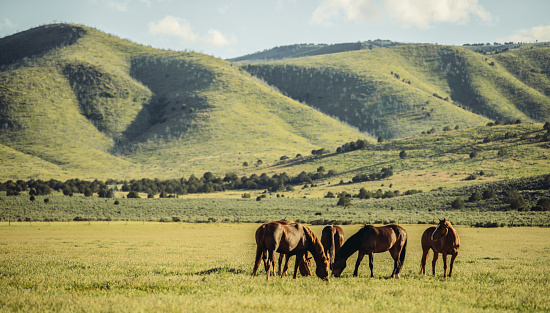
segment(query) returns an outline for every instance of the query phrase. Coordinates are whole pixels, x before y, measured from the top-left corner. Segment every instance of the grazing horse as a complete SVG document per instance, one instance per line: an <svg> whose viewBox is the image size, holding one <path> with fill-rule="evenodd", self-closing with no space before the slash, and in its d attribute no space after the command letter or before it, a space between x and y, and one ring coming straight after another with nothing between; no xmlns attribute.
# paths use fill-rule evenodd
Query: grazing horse
<svg viewBox="0 0 550 313"><path fill-rule="evenodd" d="M316 263L316 275L320 278L324 280L328 279L329 262L325 255L323 247L316 235L308 228L298 223L289 223L287 226L277 222L272 222L261 225L256 232L256 240L257 246L255 263L252 275L255 275L258 268L262 260L262 256L265 252L267 256L267 262L266 269L268 281L270 277L270 267L275 265L275 252L277 252L292 256L296 254L296 259L294 275L295 280L297 276L298 268L307 250L311 253ZM285 265L284 273L288 268L288 264Z"/></svg>
<svg viewBox="0 0 550 313"><path fill-rule="evenodd" d="M451 277L454 263L459 251L460 243L459 237L456 231L452 226L450 222L445 219L439 219L439 222L437 226L432 226L425 230L421 238L421 243L423 252L421 262L421 267L420 274L425 274L426 272L425 268L430 249L434 250L434 255L432 265L433 274L435 277L435 269L439 254L440 252L443 256L444 272L444 277L446 277L447 265L447 255L451 255L450 269L448 277Z"/></svg>
<svg viewBox="0 0 550 313"><path fill-rule="evenodd" d="M313 276L310 269L311 263L311 259L308 255L309 253L307 250L302 260L299 265L299 271L302 276ZM286 270L281 274L281 267L284 256L285 258L285 263L284 268L288 269L288 262L292 255L281 253L279 255L278 270L278 274L282 278L286 274ZM295 222L291 220L287 221L282 220L277 222L283 225L288 225ZM267 257L264 253L264 264L267 271Z"/></svg>
<svg viewBox="0 0 550 313"><path fill-rule="evenodd" d="M359 250L359 252L355 267L354 276L358 276L358 268L365 254L369 254L369 265L371 273L371 277L374 277L373 272L373 254L389 251L394 260L394 267L391 278L399 278L399 274L405 258L407 241L407 233L401 226L395 225L389 225L378 227L370 225L366 225L355 234L348 239L336 254L332 271L335 277L339 277L346 266L346 261L354 252Z"/></svg>
<svg viewBox="0 0 550 313"><path fill-rule="evenodd" d="M322 231L321 242L323 246L328 259L329 258L331 270L333 265L335 256L338 251L339 251L341 247L344 242L344 233L341 227L333 225L330 225L325 227Z"/></svg>

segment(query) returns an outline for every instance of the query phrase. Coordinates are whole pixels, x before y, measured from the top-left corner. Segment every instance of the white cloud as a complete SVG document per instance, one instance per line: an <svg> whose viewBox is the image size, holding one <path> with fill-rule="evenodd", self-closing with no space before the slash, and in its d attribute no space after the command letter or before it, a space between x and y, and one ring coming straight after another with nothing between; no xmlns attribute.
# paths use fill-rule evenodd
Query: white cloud
<svg viewBox="0 0 550 313"><path fill-rule="evenodd" d="M3 18L5 19L0 20L0 30L9 29L13 28L16 26L7 18Z"/></svg>
<svg viewBox="0 0 550 313"><path fill-rule="evenodd" d="M321 24L328 25L332 24L332 20L337 19L340 15L342 10L347 19L356 21L371 20L378 20L381 12L381 9L375 0L324 0L322 4L314 10L312 18L312 22L316 24Z"/></svg>
<svg viewBox="0 0 550 313"><path fill-rule="evenodd" d="M155 23L149 23L149 33L156 35L167 35L179 38L189 43L204 43L211 46L218 47L223 47L235 44L237 39L233 36L228 38L219 31L214 29L208 31L207 35L203 36L199 36L194 32L190 23L182 19L171 16L167 16Z"/></svg>
<svg viewBox="0 0 550 313"><path fill-rule="evenodd" d="M514 34L510 36L497 40L500 42L534 42L538 41L545 42L550 41L550 26L544 26L540 25L542 26L537 26L530 29L525 29L519 30Z"/></svg>
<svg viewBox="0 0 550 313"><path fill-rule="evenodd" d="M468 22L471 15L476 16L488 23L492 20L491 14L478 4L478 0L354 0L324 0L320 6L313 13L312 22L319 24L330 24L333 19L340 17L341 12L345 14L346 19L359 22L364 21L372 21L376 22L385 17L391 17L401 24L402 27L415 27L424 29L429 28L435 23L453 23L462 24Z"/></svg>

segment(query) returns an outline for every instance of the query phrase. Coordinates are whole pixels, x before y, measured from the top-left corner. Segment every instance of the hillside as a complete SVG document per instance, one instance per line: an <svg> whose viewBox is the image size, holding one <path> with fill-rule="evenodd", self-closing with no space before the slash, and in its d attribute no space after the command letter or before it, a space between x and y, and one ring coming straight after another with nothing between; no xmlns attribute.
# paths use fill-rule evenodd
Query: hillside
<svg viewBox="0 0 550 313"><path fill-rule="evenodd" d="M29 164L29 171L23 171L22 167L3 169L3 180L30 177L51 177L53 170L60 177L108 178L113 177L176 177L193 173L241 167L243 162L270 161L285 155L291 156L323 147L334 147L347 141L366 137L354 129L276 92L271 88L228 62L201 54L164 51L137 45L84 26L58 24L41 27L0 39L1 52L41 37L40 43L18 54L2 55L2 69L0 73L0 139L2 164Z"/></svg>
<svg viewBox="0 0 550 313"><path fill-rule="evenodd" d="M330 54L352 51L367 49L372 50L372 49L390 47L405 44L386 40L370 40L363 42L328 44L299 44L283 46L273 48L239 57L228 59L229 62L245 63L287 59L319 55Z"/></svg>
<svg viewBox="0 0 550 313"><path fill-rule="evenodd" d="M242 66L249 72L277 88L283 93L318 110L356 127L361 131L370 133L373 137L396 138L415 136L434 130L440 130L446 127L459 128L483 125L492 120L535 122L542 122L550 119L549 77L550 69L550 48L519 49L492 55L482 55L461 47L429 45L407 45L380 49L364 50L260 63L256 62Z"/></svg>

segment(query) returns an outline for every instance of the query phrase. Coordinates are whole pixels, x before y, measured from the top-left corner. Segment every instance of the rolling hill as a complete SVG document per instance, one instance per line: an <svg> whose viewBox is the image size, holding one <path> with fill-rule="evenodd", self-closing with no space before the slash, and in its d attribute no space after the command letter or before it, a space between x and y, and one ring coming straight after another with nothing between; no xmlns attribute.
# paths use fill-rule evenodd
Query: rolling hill
<svg viewBox="0 0 550 313"><path fill-rule="evenodd" d="M283 155L291 156L323 147L334 147L347 141L365 137L360 132L309 107L284 96L229 62L201 54L157 50L132 43L84 26L57 24L35 28L0 40L1 61L0 84L0 115L2 158L14 164L25 164L29 171L5 169L3 178L50 176L52 169L58 176L98 178L117 177L173 177L191 173L239 167L245 162L255 163L257 159L274 160ZM21 52L11 54L12 48Z"/></svg>
<svg viewBox="0 0 550 313"><path fill-rule="evenodd" d="M351 173L372 164L368 156L359 152L332 155L312 161L278 162L284 156L309 155L312 150L325 148L333 152L342 145L360 139L373 143L377 137L403 140L413 146L427 134L447 130L445 140L463 136L470 137L493 120L532 122L543 122L550 119L549 78L550 48L516 49L496 54L480 54L466 48L431 45L401 45L387 41L332 45L301 45L267 51L273 56L260 55L244 57L236 64L199 53L158 50L133 43L82 25L54 24L39 27L0 39L0 180L38 178L66 179L75 177L87 179L176 178L212 171L222 176L228 172L247 174L263 171L298 173L324 163L347 173L339 177L348 179ZM382 154L369 157L377 160L387 152L396 155L392 144L383 144ZM282 59L263 63L260 59ZM430 144L441 139L431 136Z"/></svg>
<svg viewBox="0 0 550 313"><path fill-rule="evenodd" d="M432 129L479 126L493 120L535 122L550 120L549 76L550 64L550 47L514 50L510 52L490 55L477 53L465 48L433 45L406 45L372 50L363 50L266 62L255 62L242 66L248 71L292 98L307 104L327 114L369 133L374 137L397 138L416 136Z"/></svg>

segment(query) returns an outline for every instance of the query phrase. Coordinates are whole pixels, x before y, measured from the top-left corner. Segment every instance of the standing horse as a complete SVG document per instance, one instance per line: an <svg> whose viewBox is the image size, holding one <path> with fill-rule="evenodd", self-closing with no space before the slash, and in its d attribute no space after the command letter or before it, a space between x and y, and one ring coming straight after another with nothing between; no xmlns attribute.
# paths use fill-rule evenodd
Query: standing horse
<svg viewBox="0 0 550 313"><path fill-rule="evenodd" d="M322 231L321 242L323 246L328 259L329 258L331 270L334 263L334 259L336 254L340 249L344 241L344 233L341 227L333 225L330 225L325 227Z"/></svg>
<svg viewBox="0 0 550 313"><path fill-rule="evenodd" d="M332 271L335 277L339 277L346 266L346 261L354 252L359 250L359 252L355 267L354 276L358 276L358 268L365 254L369 254L369 265L371 273L371 277L374 277L373 272L373 254L389 251L394 261L394 267L391 278L399 278L399 274L405 258L407 241L407 233L401 226L395 225L389 225L378 227L370 225L366 225L347 240L336 255Z"/></svg>
<svg viewBox="0 0 550 313"><path fill-rule="evenodd" d="M448 277L451 277L454 263L459 251L460 241L458 234L449 221L439 219L439 222L437 226L432 226L425 230L421 238L421 243L423 252L421 262L421 267L420 274L425 274L426 270L425 271L426 264L430 249L434 250L434 255L432 265L433 274L435 277L435 269L439 254L440 252L443 256L444 268L444 277L446 277L447 265L447 255L451 255L450 269Z"/></svg>
<svg viewBox="0 0 550 313"><path fill-rule="evenodd" d="M316 275L324 280L328 279L329 262L325 255L323 247L316 235L308 228L298 223L291 223L286 225L276 222L272 222L261 225L256 232L256 239L257 247L255 263L252 275L255 275L262 259L262 256L265 252L267 256L267 262L266 269L268 281L270 277L270 267L275 265L275 252L283 253L289 255L296 255L296 259L294 277L296 279L299 265L307 251L311 252L316 263ZM286 263L284 273L289 268Z"/></svg>

